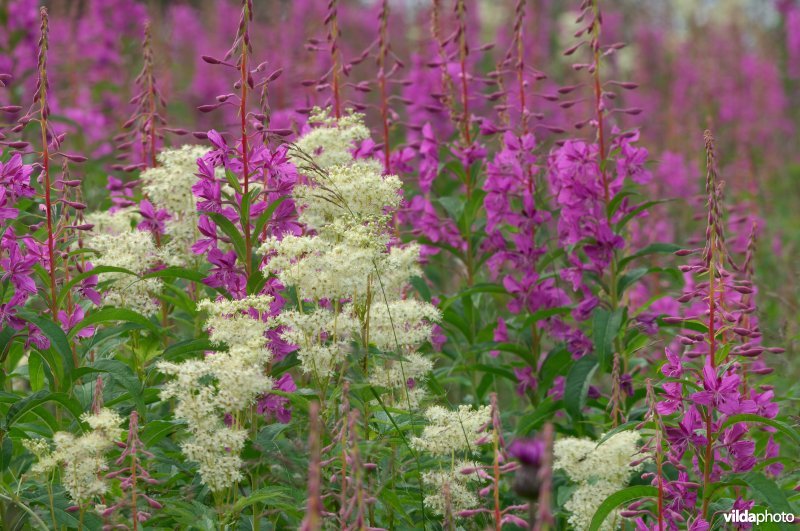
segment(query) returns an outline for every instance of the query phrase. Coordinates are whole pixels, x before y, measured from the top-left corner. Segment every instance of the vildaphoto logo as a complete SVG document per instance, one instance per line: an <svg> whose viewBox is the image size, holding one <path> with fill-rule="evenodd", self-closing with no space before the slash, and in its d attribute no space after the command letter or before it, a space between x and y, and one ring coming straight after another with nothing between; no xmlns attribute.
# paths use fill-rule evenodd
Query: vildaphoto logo
<svg viewBox="0 0 800 531"><path fill-rule="evenodd" d="M739 509L723 513L724 522L729 523L754 523L758 524L765 523L793 523L795 520L795 515L791 513L778 512L774 513L768 511L764 512L751 512L748 510L737 510Z"/></svg>

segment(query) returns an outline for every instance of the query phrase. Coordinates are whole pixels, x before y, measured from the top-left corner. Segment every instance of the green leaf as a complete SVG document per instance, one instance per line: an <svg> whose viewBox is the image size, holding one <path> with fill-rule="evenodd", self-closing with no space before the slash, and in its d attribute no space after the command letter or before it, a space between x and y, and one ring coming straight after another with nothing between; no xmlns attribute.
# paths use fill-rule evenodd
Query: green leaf
<svg viewBox="0 0 800 531"><path fill-rule="evenodd" d="M261 271L254 267L247 281L246 290L247 294L255 294L259 293L266 283L268 279Z"/></svg>
<svg viewBox="0 0 800 531"><path fill-rule="evenodd" d="M673 200L661 200L649 201L641 204L632 211L623 217L615 226L616 232L618 233L633 219L641 213L655 205L671 201Z"/></svg>
<svg viewBox="0 0 800 531"><path fill-rule="evenodd" d="M564 306L558 306L560 307L548 308L539 310L528 315L523 323L522 327L527 327L538 322L557 315L566 315L571 312L572 308Z"/></svg>
<svg viewBox="0 0 800 531"><path fill-rule="evenodd" d="M245 508L251 505L258 503L262 504L267 507L293 506L295 502L294 498L289 494L291 490L285 487L270 486L258 490L243 498L241 498L234 504L233 509L234 514L241 512Z"/></svg>
<svg viewBox="0 0 800 531"><path fill-rule="evenodd" d="M244 261L246 253L245 251L246 247L244 239L238 228L227 218L221 214L208 212L204 214L213 221L231 241L237 255L241 261Z"/></svg>
<svg viewBox="0 0 800 531"><path fill-rule="evenodd" d="M288 196L283 196L270 203L269 206L261 214L255 222L253 234L260 235L264 228L271 218L277 208L290 197Z"/></svg>
<svg viewBox="0 0 800 531"><path fill-rule="evenodd" d="M205 276L200 272L176 266L172 266L167 268L149 273L143 276L142 278L180 278L196 282L202 282Z"/></svg>
<svg viewBox="0 0 800 531"><path fill-rule="evenodd" d="M437 202L444 208L448 215L454 222L458 222L464 210L465 204L464 200L459 196L440 197Z"/></svg>
<svg viewBox="0 0 800 531"><path fill-rule="evenodd" d="M409 279L410 283L422 297L425 302L430 302L432 298L431 292L425 280L421 277L417 276L414 276Z"/></svg>
<svg viewBox="0 0 800 531"><path fill-rule="evenodd" d="M61 307L63 302L70 293L74 286L83 280L89 277L106 273L121 273L136 276L138 275L134 272L124 268L109 266L98 266L90 270L78 274L71 277L69 281L64 284L57 296L58 305Z"/></svg>
<svg viewBox="0 0 800 531"><path fill-rule="evenodd" d="M44 374L43 361L40 353L35 351L31 351L28 358L28 376L31 389L35 392L42 390L44 387Z"/></svg>
<svg viewBox="0 0 800 531"><path fill-rule="evenodd" d="M145 446L153 446L166 436L180 428L181 424L175 421L159 420L156 420L147 422L141 430L141 439Z"/></svg>
<svg viewBox="0 0 800 531"><path fill-rule="evenodd" d="M49 349L37 349L47 363L51 371L62 385L74 367L72 352L68 339L60 327L51 321L26 310L20 310L16 315L39 328L48 339L51 345ZM58 357L54 356L53 352L57 353Z"/></svg>
<svg viewBox="0 0 800 531"><path fill-rule="evenodd" d="M658 496L658 489L652 486L638 485L625 488L607 497L596 510L589 527L589 531L598 531L602 526L606 519L615 509L621 505L641 498Z"/></svg>
<svg viewBox="0 0 800 531"><path fill-rule="evenodd" d="M471 229L475 219L484 205L484 198L487 194L482 190L475 190L470 200L465 206L458 220L458 225L462 234L468 238L472 231Z"/></svg>
<svg viewBox="0 0 800 531"><path fill-rule="evenodd" d="M708 325L697 320L692 319L688 319L684 320L677 324L673 324L665 323L662 318L658 318L658 323L660 328L662 327L684 329L695 331L707 334L708 332Z"/></svg>
<svg viewBox="0 0 800 531"><path fill-rule="evenodd" d="M627 288L630 287L647 274L653 270L650 268L642 267L631 270L625 273L618 279L617 286L617 295L620 296L624 293Z"/></svg>
<svg viewBox="0 0 800 531"><path fill-rule="evenodd" d="M555 413L563 408L563 401L559 400L554 402L551 397L548 397L537 406L535 410L524 415L520 419L517 425L516 433L520 436L526 436L538 428L553 416Z"/></svg>
<svg viewBox="0 0 800 531"><path fill-rule="evenodd" d="M623 309L619 308L613 312L610 312L604 308L598 307L594 312L592 324L593 331L592 336L594 347L594 354L596 355L600 365L606 372L610 372L612 367L612 363L614 348L613 343L620 330L623 317Z"/></svg>
<svg viewBox="0 0 800 531"><path fill-rule="evenodd" d="M83 320L70 330L68 337L73 338L81 330L91 325L103 323L121 321L135 324L150 330L158 335L163 331L160 326L146 317L130 309L108 307L101 309L86 316Z"/></svg>
<svg viewBox="0 0 800 531"><path fill-rule="evenodd" d="M480 283L468 288L467 288L455 295L442 302L439 306L440 310L444 311L455 302L466 297L469 297L474 294L481 293L508 294L507 293L506 289L501 285L493 283Z"/></svg>
<svg viewBox="0 0 800 531"><path fill-rule="evenodd" d="M106 373L114 380L124 387L136 404L136 408L140 413L144 413L145 409L145 405L142 394L143 392L142 384L129 366L119 360L111 359L102 359L93 363L91 367L85 367L93 372L101 372Z"/></svg>
<svg viewBox="0 0 800 531"><path fill-rule="evenodd" d="M544 392L549 389L556 376L562 375L566 374L573 363L571 355L567 349L562 347L548 353L543 363L539 372L539 378L540 388Z"/></svg>
<svg viewBox="0 0 800 531"><path fill-rule="evenodd" d="M636 195L642 195L632 190L622 190L612 198L609 202L607 206L607 217L610 218L615 214L624 199L631 196Z"/></svg>
<svg viewBox="0 0 800 531"><path fill-rule="evenodd" d="M61 405L66 409L77 419L80 417L83 411L76 399L70 397L64 393L53 393L47 390L43 390L27 396L14 403L9 409L3 423L6 431L20 418L38 406L47 402L55 402Z"/></svg>
<svg viewBox="0 0 800 531"><path fill-rule="evenodd" d="M574 420L582 417L582 411L586 403L588 390L592 377L598 367L598 358L593 355L588 355L577 360L569 372L566 379L564 393L564 400L565 408Z"/></svg>
<svg viewBox="0 0 800 531"><path fill-rule="evenodd" d="M229 169L225 168L225 177L227 181L230 185L236 192L240 194L242 193L242 189L237 176Z"/></svg>
<svg viewBox="0 0 800 531"><path fill-rule="evenodd" d="M619 261L619 265L620 269L624 268L629 262L641 257L654 254L671 254L681 249L681 246L671 243L662 243L654 243L647 246L633 254L624 258Z"/></svg>
<svg viewBox="0 0 800 531"><path fill-rule="evenodd" d="M265 454L276 450L277 449L275 441L289 426L288 424L274 423L263 427L254 440L254 445L264 451Z"/></svg>
<svg viewBox="0 0 800 531"><path fill-rule="evenodd" d="M620 432L637 429L643 423L639 420L627 422L614 428L605 434L597 443L598 447L604 443L609 439ZM645 423L645 426L652 425L652 423Z"/></svg>
<svg viewBox="0 0 800 531"><path fill-rule="evenodd" d="M219 347L214 345L207 339L192 339L176 343L171 345L165 349L162 355L162 359L171 361L184 355L197 352L203 352L211 350L219 350Z"/></svg>
<svg viewBox="0 0 800 531"><path fill-rule="evenodd" d="M764 502L767 507L774 512L795 513L789 502L785 494L775 481L760 473L754 472L749 472L740 477L751 487L754 497Z"/></svg>
<svg viewBox="0 0 800 531"><path fill-rule="evenodd" d="M775 428L785 435L792 439L794 443L800 446L800 433L795 429L789 425L781 421L753 414L736 414L726 418L725 422L720 427L720 431L729 426L741 422L752 422L764 424Z"/></svg>
<svg viewBox="0 0 800 531"><path fill-rule="evenodd" d="M0 471L4 472L8 467L11 463L13 450L13 445L12 441L10 437L4 437L0 446Z"/></svg>

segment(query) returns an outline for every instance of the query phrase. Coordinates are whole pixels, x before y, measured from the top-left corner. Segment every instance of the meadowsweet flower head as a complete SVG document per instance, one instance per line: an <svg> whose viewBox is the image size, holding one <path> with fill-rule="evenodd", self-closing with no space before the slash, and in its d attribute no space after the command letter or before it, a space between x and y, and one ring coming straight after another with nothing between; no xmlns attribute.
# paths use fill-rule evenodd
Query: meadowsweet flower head
<svg viewBox="0 0 800 531"><path fill-rule="evenodd" d="M610 495L627 485L633 472L643 467L641 462L634 466L630 466L636 459L640 434L634 431L621 431L599 445L596 441L571 437L555 441L553 469L564 471L571 481L577 484L577 488L564 507L570 513L569 524L576 529L584 529L588 527L599 505ZM611 530L613 515L606 520L603 529Z"/></svg>
<svg viewBox="0 0 800 531"><path fill-rule="evenodd" d="M23 446L37 458L37 462L31 466L31 472L34 474L47 474L59 465L49 441L45 439L23 439Z"/></svg>
<svg viewBox="0 0 800 531"><path fill-rule="evenodd" d="M85 221L89 224L93 225L92 229L94 234L107 234L116 235L122 233L130 232L138 223L141 219L140 215L136 210L129 208L126 208L113 211L97 211L89 213L85 216Z"/></svg>
<svg viewBox="0 0 800 531"><path fill-rule="evenodd" d="M441 317L439 310L430 304L413 299L394 300L387 303L380 300L370 306L369 320L370 324L370 341L383 350L393 350L397 347L414 347L420 345L430 338L432 331L433 324L439 321Z"/></svg>
<svg viewBox="0 0 800 531"><path fill-rule="evenodd" d="M364 125L364 115L357 113L346 114L338 119L331 116L329 109L314 108L309 118L309 123L317 125L304 134L296 143L298 150L308 154L313 155L315 164L324 169L337 165L346 164L352 160L352 153L357 143L370 137L369 129ZM302 166L304 161L293 157L293 161L298 167Z"/></svg>
<svg viewBox="0 0 800 531"><path fill-rule="evenodd" d="M318 229L338 217L349 215L359 220L381 219L387 210L397 208L401 199L399 192L402 183L396 175L383 175L381 164L373 160L354 160L347 164L338 164L327 169L324 174L312 175L313 185L297 185L294 190L294 196L300 212L299 220L311 228Z"/></svg>
<svg viewBox="0 0 800 531"><path fill-rule="evenodd" d="M53 436L54 450L50 451L50 444L41 439L27 441L24 446L38 458L38 463L31 468L34 473L47 473L57 466L62 466L62 484L72 500L78 503L83 503L106 492L108 487L100 475L107 467L105 455L113 446L115 442L121 435L122 431L119 426L123 419L113 410L103 408L96 413L84 413L80 419L89 425L91 430L79 436L66 432L58 432Z"/></svg>
<svg viewBox="0 0 800 531"><path fill-rule="evenodd" d="M186 145L176 149L164 149L157 157L160 166L148 169L141 174L143 192L156 211L163 212L168 216L163 222L164 232L169 238L167 245L170 251L167 255L170 259L169 263L180 266L192 255L191 246L196 238L196 229L198 221L197 210L197 199L191 189L197 181L197 160L207 153L208 149L201 146Z"/></svg>
<svg viewBox="0 0 800 531"><path fill-rule="evenodd" d="M639 433L634 431L623 431L613 436L598 446L596 442L588 439L568 438L557 440L554 445L554 468L564 470L572 481L577 482L591 481L596 478L606 479L615 483L625 483L629 480L633 470L630 464L634 460L638 451Z"/></svg>
<svg viewBox="0 0 800 531"><path fill-rule="evenodd" d="M568 521L572 529L588 529L597 509L607 497L619 490L621 486L611 481L599 480L593 483L581 483L573 493L570 498L564 505L564 509L570 513ZM611 522L620 521L619 510L615 510L608 517L600 529L604 531L610 531L615 528Z"/></svg>
<svg viewBox="0 0 800 531"><path fill-rule="evenodd" d="M358 328L358 322L346 314L339 314L324 308L319 308L310 313L303 313L296 311L283 311L278 318L279 322L286 327L282 335L284 340L298 347L298 356L303 372L315 375L316 378L326 378L332 374L336 365L344 359L350 350L350 339Z"/></svg>
<svg viewBox="0 0 800 531"><path fill-rule="evenodd" d="M228 350L212 353L202 359L188 360L178 364L163 361L158 364L159 371L175 377L163 386L161 393L163 399L176 398L178 403L173 414L187 422L191 437L180 445L187 458L198 463L202 481L215 491L226 488L242 478L240 470L242 462L239 454L247 437L247 431L236 425L226 425L225 415L237 414L255 404L259 397L273 388L273 381L264 373L272 355L267 346L266 334L273 324L271 319L264 317L272 311L273 296L257 295L238 300L200 301L198 309L208 312L207 325L211 342Z"/></svg>
<svg viewBox="0 0 800 531"><path fill-rule="evenodd" d="M475 463L461 462L449 470L430 471L423 473L422 478L426 493L423 501L426 507L437 515L454 514L477 507L479 503L479 499L472 484L479 479L478 474L463 474L463 470L476 468Z"/></svg>
<svg viewBox="0 0 800 531"><path fill-rule="evenodd" d="M162 253L156 246L151 234L147 232L130 230L117 233L97 233L87 238L87 246L94 249L99 255L94 261L95 266L108 266L126 269L141 277L161 262ZM158 306L153 294L160 292L162 284L160 280L155 278L140 279L125 273L111 273L104 277L113 281L103 296L103 304L131 308L145 315L151 315L157 312ZM121 224L115 227L120 229L125 225Z"/></svg>
<svg viewBox="0 0 800 531"><path fill-rule="evenodd" d="M411 446L416 449L434 454L445 455L460 451L475 451L477 442L486 438L482 432L491 420L491 410L487 405L474 409L467 405L461 405L454 411L438 406L432 406L425 411L425 416L428 423L420 437L411 438Z"/></svg>
<svg viewBox="0 0 800 531"><path fill-rule="evenodd" d="M380 162L366 158L353 158L352 142L368 138L361 115L351 115L337 120L324 113L316 113L310 122L322 125L306 132L290 155L310 182L293 187L293 197L301 213L298 219L314 232L303 236L288 234L269 237L259 249L264 256L264 268L276 275L282 284L294 287L300 299L317 302L325 301L324 306L312 312L284 312L279 319L285 327L282 338L297 346L302 370L319 378L329 377L352 350L350 339L360 339L361 347L369 344L387 352L401 348L407 356L431 337L433 324L441 317L432 305L402 297L412 276L420 274L418 246L397 247L392 245L388 223L399 204L401 181L394 175L384 175ZM378 380L391 383L390 388L403 391L408 405L412 393L416 404L423 395L421 389L406 389L409 382L429 371L421 369L404 378L397 376L394 362L384 366L380 362L371 364Z"/></svg>

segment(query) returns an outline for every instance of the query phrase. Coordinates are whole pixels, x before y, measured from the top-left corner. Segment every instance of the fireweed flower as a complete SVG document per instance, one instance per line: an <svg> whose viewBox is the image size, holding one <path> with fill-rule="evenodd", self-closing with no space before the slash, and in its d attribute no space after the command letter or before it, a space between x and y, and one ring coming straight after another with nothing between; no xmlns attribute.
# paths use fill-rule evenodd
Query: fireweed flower
<svg viewBox="0 0 800 531"><path fill-rule="evenodd" d="M247 438L247 431L235 421L226 424L226 414L234 418L254 404L259 397L273 388L273 380L264 374L272 354L266 345L266 332L274 324L271 317L273 297L265 295L256 295L236 300L200 301L197 309L208 312L207 326L211 342L228 350L209 353L205 358L189 360L182 363L160 362L157 369L175 378L165 384L161 392L162 399L175 398L178 403L173 415L187 422L190 437L180 445L186 458L198 463L202 481L213 491L225 489L242 478L240 453Z"/></svg>
<svg viewBox="0 0 800 531"><path fill-rule="evenodd" d="M257 407L258 413L262 414L268 419L273 416L281 423L286 424L290 422L292 414L291 407L288 406L290 402L288 398L271 393L266 393L259 399ZM293 392L298 389L290 373L284 373L275 383L272 389L284 392Z"/></svg>
<svg viewBox="0 0 800 531"><path fill-rule="evenodd" d="M29 236L18 237L13 224L20 214L16 204L22 199L35 197L35 191L30 185L33 166L22 164L22 159L19 153L14 153L7 162L0 162L0 235L0 286L5 298L0 301L0 327L7 326L16 330L29 329L30 333L26 343L34 342L37 346L44 347L50 343L35 326L25 323L16 317L17 308L23 306L37 291L35 280L34 266L39 265L46 267L49 261L45 246Z"/></svg>
<svg viewBox="0 0 800 531"><path fill-rule="evenodd" d="M687 306L682 317L669 317L676 325L688 320L702 322L708 330L702 334L686 328L678 338L677 345L666 350L667 361L661 368L667 378L690 378L699 386L690 388L678 382L664 382L654 409L659 415L678 414L674 419L665 417L659 427L668 443L665 459L681 471L678 480L671 480L660 473L652 480L663 489L663 500L670 500L657 517L672 527L684 524L686 516L700 514L706 520L709 515L709 498L702 498L702 510L698 506L704 489L730 475L752 470L756 463L756 445L749 432L755 429L746 423L734 423L722 429L727 418L739 414L763 415L769 419L777 414L778 406L773 401L773 394L753 388L752 376L765 366L758 357L769 349L761 345L754 304L751 278L755 225L745 248L745 265L737 265L729 253L724 227L721 188L718 181L712 134L707 131L705 135L707 163L706 193L707 197L707 221L704 249L677 251L680 256L700 254L700 258L681 267L688 279L683 295L677 300ZM778 455L778 449L767 444L764 453L768 456ZM692 365L697 358L702 362L702 368ZM687 456L692 456L692 467L686 465Z"/></svg>

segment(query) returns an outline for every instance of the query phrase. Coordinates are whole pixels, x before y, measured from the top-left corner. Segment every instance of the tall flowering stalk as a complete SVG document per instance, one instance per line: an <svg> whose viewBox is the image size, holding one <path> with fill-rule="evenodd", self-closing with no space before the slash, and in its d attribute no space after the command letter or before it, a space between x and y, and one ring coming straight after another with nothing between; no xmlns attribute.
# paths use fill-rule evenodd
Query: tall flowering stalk
<svg viewBox="0 0 800 531"><path fill-rule="evenodd" d="M145 449L139 435L139 428L138 411L132 411L129 418L129 427L127 437L124 443L120 442L116 444L123 449L120 455L114 463L118 468L106 475L106 479L119 479L122 492L129 492L129 499L124 499L108 507L100 514L104 517L110 517L119 509L128 506L133 530L137 530L140 524L147 521L152 516L150 512L140 510L138 502L143 501L152 509L162 509L162 504L138 489L148 485L157 485L158 481L154 480L143 464L144 458L154 458L153 454Z"/></svg>
<svg viewBox="0 0 800 531"><path fill-rule="evenodd" d="M20 132L31 122L38 123L38 134L41 144L41 151L37 153L39 161L35 166L40 170L37 179L41 186L42 210L44 210L46 239L37 260L46 271L47 301L51 320L61 321L63 327L68 330L81 321L83 312L74 306L71 292L59 293L58 285L69 281L69 259L76 259L63 252L70 248L75 232L91 228L79 222L81 215L71 215L68 210L81 211L87 207L80 200L80 191L74 191L82 182L69 176L68 162L85 162L86 157L62 152L61 147L66 134L56 132L50 121L50 85L48 73L49 21L47 9L43 7L39 10L40 28L37 61L36 82L32 105L11 131ZM16 277L16 283L21 296L26 286L20 283L25 271L31 269L33 253L40 251L31 236L21 236L26 245L28 256L23 260L18 244L10 252L5 279ZM19 197L30 196L30 189L27 183L28 172L18 164L22 161L15 156L7 163L6 170L13 183L5 194ZM57 159L62 160L62 175L54 179L52 164ZM10 147L24 151L30 146L27 142L9 142ZM80 363L76 349L72 344L72 364L77 367ZM37 346L45 347L50 343L45 339L35 341ZM16 239L14 231L8 231L6 238ZM62 301L67 303L66 312L60 312ZM59 279L59 259L63 270ZM37 224L32 228L36 229L41 225Z"/></svg>
<svg viewBox="0 0 800 531"><path fill-rule="evenodd" d="M379 23L380 27L379 34L377 63L378 69L378 80L380 95L380 104L383 133L384 168L388 174L392 174L391 161L391 149L389 135L389 97L387 83L387 79L389 72L387 72L387 62L390 49L388 26L390 12L388 0L382 0L379 18Z"/></svg>
<svg viewBox="0 0 800 531"><path fill-rule="evenodd" d="M157 83L154 61L154 54L152 44L152 28L149 20L144 26L144 35L141 46L142 60L142 67L134 81L139 91L131 98L130 102L135 108L130 118L123 124L123 128L130 131L116 136L115 140L120 142L116 147L119 152L118 159L131 159L130 164L124 166L120 164L115 168L127 171L138 169L153 168L157 166L157 153L159 149L159 141L162 139L165 121L163 114L166 104ZM136 157L132 157L128 152L136 153Z"/></svg>
<svg viewBox="0 0 800 531"><path fill-rule="evenodd" d="M229 222L237 223L237 230L242 234L240 246L234 245L236 253L225 255L214 251L209 257L219 270L230 270L228 274L209 277L208 282L223 282L230 292L243 297L246 284L256 269L254 250L258 238L268 236L266 228L280 235L291 226L292 203L281 204L297 177L293 167L288 162L284 147L271 151L267 141L271 133L283 135L288 131L266 129L263 122L268 116L248 110L249 91L256 88L255 76L263 75L264 63L252 69L249 65L252 49L249 29L253 19L253 0L243 0L239 24L234 42L223 60L208 56L202 58L209 64L226 66L237 71L239 78L233 86L240 94L222 94L217 97L217 103L199 106L201 112L209 112L223 106L234 106L238 109L239 119L238 143L231 147L222 135L214 130L194 135L211 140L214 149L199 164L201 180L192 188L198 199L198 209L201 213L199 232L209 237L207 246L195 248L198 253L210 247L217 248L217 228L229 233L224 227ZM263 88L262 95L267 95L266 85L279 78L279 70L257 83ZM226 206L228 192L222 188L233 187L230 194L235 207ZM250 144L251 137L257 134L263 137L263 142ZM221 168L225 178L216 174L215 168ZM243 262L243 270L236 266L236 261ZM237 56L236 64L228 62L233 56ZM261 107L265 108L268 104L262 98ZM232 237L228 233L224 240L228 240ZM251 131L254 122L256 132ZM217 216L228 218L227 222Z"/></svg>
<svg viewBox="0 0 800 531"><path fill-rule="evenodd" d="M34 102L39 104L38 116L41 138L41 176L43 180L47 230L47 251L48 255L47 266L50 294L50 310L51 316L56 316L58 308L56 286L56 268L54 235L52 191L50 169L51 155L49 151L50 140L48 137L51 133L47 123L50 112L48 104L48 94L49 86L47 72L48 33L49 27L47 9L43 7L40 9L41 25L41 34L39 42L38 73Z"/></svg>
<svg viewBox="0 0 800 531"><path fill-rule="evenodd" d="M665 323L686 327L679 337L680 351L666 350L667 361L661 369L666 379L651 415L656 422L655 452L658 466L653 481L658 487L658 525L671 528L687 514L698 514L693 526L709 525L711 516L711 504L720 483L753 470L756 465L756 432L747 422L774 419L778 412L771 389L748 392L741 384L752 360L765 352L783 352L781 348L769 348L759 345L757 331L741 317L754 311L752 304L741 300L753 293L748 280L736 279L745 269L736 265L728 250L723 228L722 183L718 180L713 136L707 130L704 136L707 168L706 188L707 210L704 248L677 251L678 256L700 255L700 259L680 268L686 273L698 277L690 280L684 294L678 300L689 305L684 315L664 318ZM734 507L747 508L746 490L737 488ZM666 464L678 470L678 480L669 480L663 469ZM769 455L777 455L771 436L764 451ZM666 455L661 457L661 433L668 444ZM694 454L693 467L684 466L685 457ZM734 335L752 339L738 343L731 340ZM694 378L690 391L684 382L687 376ZM691 360L701 361L702 368L692 367ZM700 476L693 480L693 472Z"/></svg>
<svg viewBox="0 0 800 531"><path fill-rule="evenodd" d="M609 118L612 113L636 115L642 111L636 108L609 108L607 102L615 101L618 96L612 89L618 87L628 90L635 89L637 84L601 79L601 66L603 58L618 51L623 45L617 44L605 45L601 43L602 16L598 0L585 0L576 22L580 25L574 36L580 39L563 53L569 57L582 47L588 47L589 62L572 64L575 71L587 71L589 75L590 95L586 97L572 97L573 93L586 86L586 82L562 87L558 91L559 95L571 98L558 103L562 109L569 109L589 99L592 116L575 124L577 130L591 124L596 135L591 142L571 138L550 152L548 177L556 204L560 208L557 228L560 243L567 251L569 265L559 273L561 278L571 284L574 292L583 295L572 316L579 322L593 316L593 322L604 321L617 324L613 337L607 338L611 345L601 344L607 339L595 338L594 348L604 369L612 374L612 387L609 407L614 427L624 420L623 401L623 376L629 369L618 333L625 326L621 314L625 302L621 290L624 265L631 262L620 255L626 244L624 226L649 205L631 205L628 199L630 183L645 184L653 177L645 165L648 153L646 149L634 145L640 136L637 130L622 131L614 126L608 138ZM592 289L591 275L602 278L596 289Z"/></svg>

